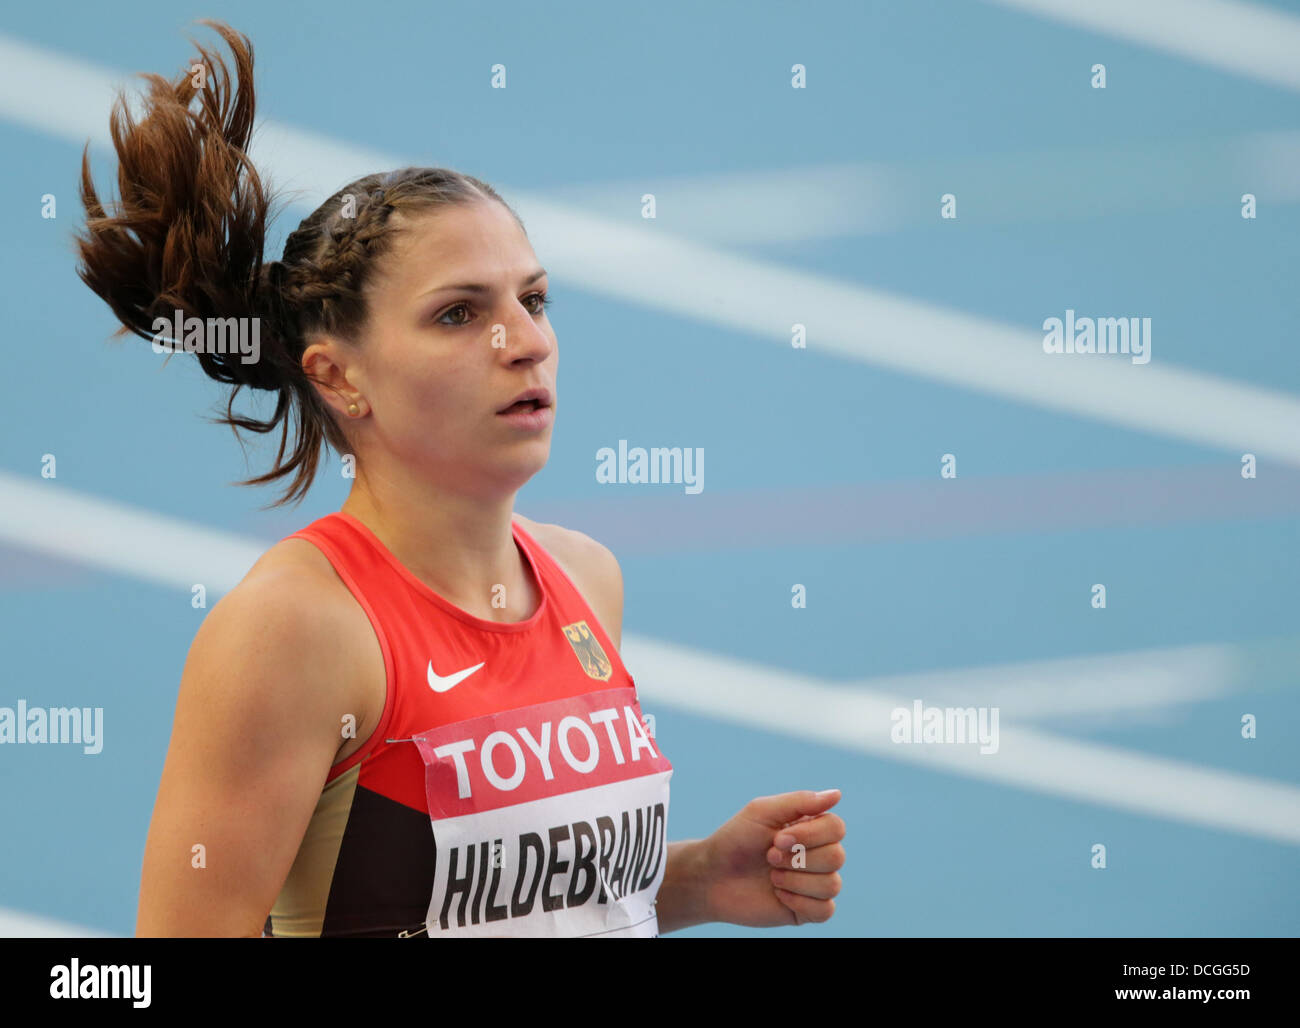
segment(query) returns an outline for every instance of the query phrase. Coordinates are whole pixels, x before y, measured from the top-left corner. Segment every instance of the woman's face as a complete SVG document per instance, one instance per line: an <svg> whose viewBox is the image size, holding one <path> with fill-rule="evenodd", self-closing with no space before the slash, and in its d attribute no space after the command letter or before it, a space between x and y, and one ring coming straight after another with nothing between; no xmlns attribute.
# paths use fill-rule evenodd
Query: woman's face
<svg viewBox="0 0 1300 1028"><path fill-rule="evenodd" d="M362 450L357 456L382 475L397 468L468 494L489 497L516 490L547 463L556 404L557 339L542 305L549 283L522 229L504 206L492 200L410 215L367 290L370 318L363 344L355 350L346 377L364 398L367 412L357 438ZM551 412L542 428L529 428L498 414L526 389L543 387L550 394Z"/></svg>

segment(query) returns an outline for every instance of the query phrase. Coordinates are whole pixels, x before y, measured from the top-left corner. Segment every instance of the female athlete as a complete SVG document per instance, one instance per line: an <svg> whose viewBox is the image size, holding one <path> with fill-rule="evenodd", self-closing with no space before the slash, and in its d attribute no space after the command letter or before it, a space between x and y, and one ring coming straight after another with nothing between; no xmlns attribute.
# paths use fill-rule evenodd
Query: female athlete
<svg viewBox="0 0 1300 1028"><path fill-rule="evenodd" d="M208 22L231 48L237 77L207 48L173 84L151 74L144 116L134 121L121 98L111 120L121 199L104 208L83 153L81 194L88 221L78 240L80 277L108 304L123 327L165 349L193 352L207 375L233 387L222 421L237 431L281 432L273 468L250 483L286 482L280 503L304 497L327 442L355 473L343 507L274 545L204 619L189 651L143 861L138 936L648 936L712 921L770 927L828 920L841 883L843 820L829 812L840 792L799 791L755 799L706 839L666 842L670 763L645 725L632 678L619 658L623 580L611 551L583 534L514 513L516 492L546 464L557 405L558 340L546 314L548 279L516 214L487 183L449 169L413 168L365 176L333 194L288 237L282 259L263 263L270 194L247 157L254 112L251 42L219 22ZM265 419L233 411L242 387L270 392L275 404Z"/></svg>

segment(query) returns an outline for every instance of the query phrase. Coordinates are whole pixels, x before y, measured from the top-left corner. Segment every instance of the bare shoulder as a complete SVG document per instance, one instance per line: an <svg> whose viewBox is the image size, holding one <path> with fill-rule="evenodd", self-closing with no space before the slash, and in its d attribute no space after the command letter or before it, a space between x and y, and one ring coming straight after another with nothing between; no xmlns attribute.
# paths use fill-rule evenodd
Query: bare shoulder
<svg viewBox="0 0 1300 1028"><path fill-rule="evenodd" d="M322 552L304 539L286 539L275 544L256 562L239 584L216 604L201 625L191 653L191 664L219 666L245 682L277 683L272 696L259 691L258 705L283 703L301 711L303 702L320 703L328 711L341 704L345 710L368 710L373 704L368 680L378 652L378 666L382 668L382 657L366 616Z"/></svg>
<svg viewBox="0 0 1300 1028"><path fill-rule="evenodd" d="M368 651L375 643L368 617L322 551L307 540L289 538L276 543L257 562L230 596L239 594L240 602L282 622L291 622L295 629L287 634L309 639L320 653L356 654L361 647Z"/></svg>
<svg viewBox="0 0 1300 1028"><path fill-rule="evenodd" d="M232 601L243 607L270 607L284 611L286 616L325 629L337 626L328 624L341 616L345 621L350 610L349 600L351 595L323 553L307 540L290 538L281 540L265 552L223 602Z"/></svg>
<svg viewBox="0 0 1300 1028"><path fill-rule="evenodd" d="M555 524L536 522L516 513L515 517L529 534L535 538L560 565L589 604L617 647L620 643L623 600L623 581L620 565L610 549L584 533Z"/></svg>

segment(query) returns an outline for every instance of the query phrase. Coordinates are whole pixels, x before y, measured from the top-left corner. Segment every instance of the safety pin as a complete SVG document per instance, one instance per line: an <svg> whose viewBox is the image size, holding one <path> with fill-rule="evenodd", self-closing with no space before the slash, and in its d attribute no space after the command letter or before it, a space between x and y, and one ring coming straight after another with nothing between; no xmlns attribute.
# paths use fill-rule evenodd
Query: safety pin
<svg viewBox="0 0 1300 1028"><path fill-rule="evenodd" d="M413 937L427 930L427 924L415 931L403 931L398 933L398 938L408 938Z"/></svg>

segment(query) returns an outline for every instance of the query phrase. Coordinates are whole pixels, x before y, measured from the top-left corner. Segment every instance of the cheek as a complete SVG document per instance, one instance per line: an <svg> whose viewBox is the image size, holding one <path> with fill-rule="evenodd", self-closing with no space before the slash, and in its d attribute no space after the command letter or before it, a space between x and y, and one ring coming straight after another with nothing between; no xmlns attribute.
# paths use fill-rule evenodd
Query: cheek
<svg viewBox="0 0 1300 1028"><path fill-rule="evenodd" d="M476 402L481 402L466 385L467 377L458 361L442 356L436 359L429 356L408 360L393 368L387 386L387 393L393 404L394 412L415 431L428 432L432 426L441 434L451 431L472 412Z"/></svg>
<svg viewBox="0 0 1300 1028"><path fill-rule="evenodd" d="M446 382L427 376L421 378L413 374L400 384L401 391L398 405L403 419L413 431L426 433L434 429L440 434L444 434L461 419L461 411L464 401L459 399L454 392L448 389Z"/></svg>

